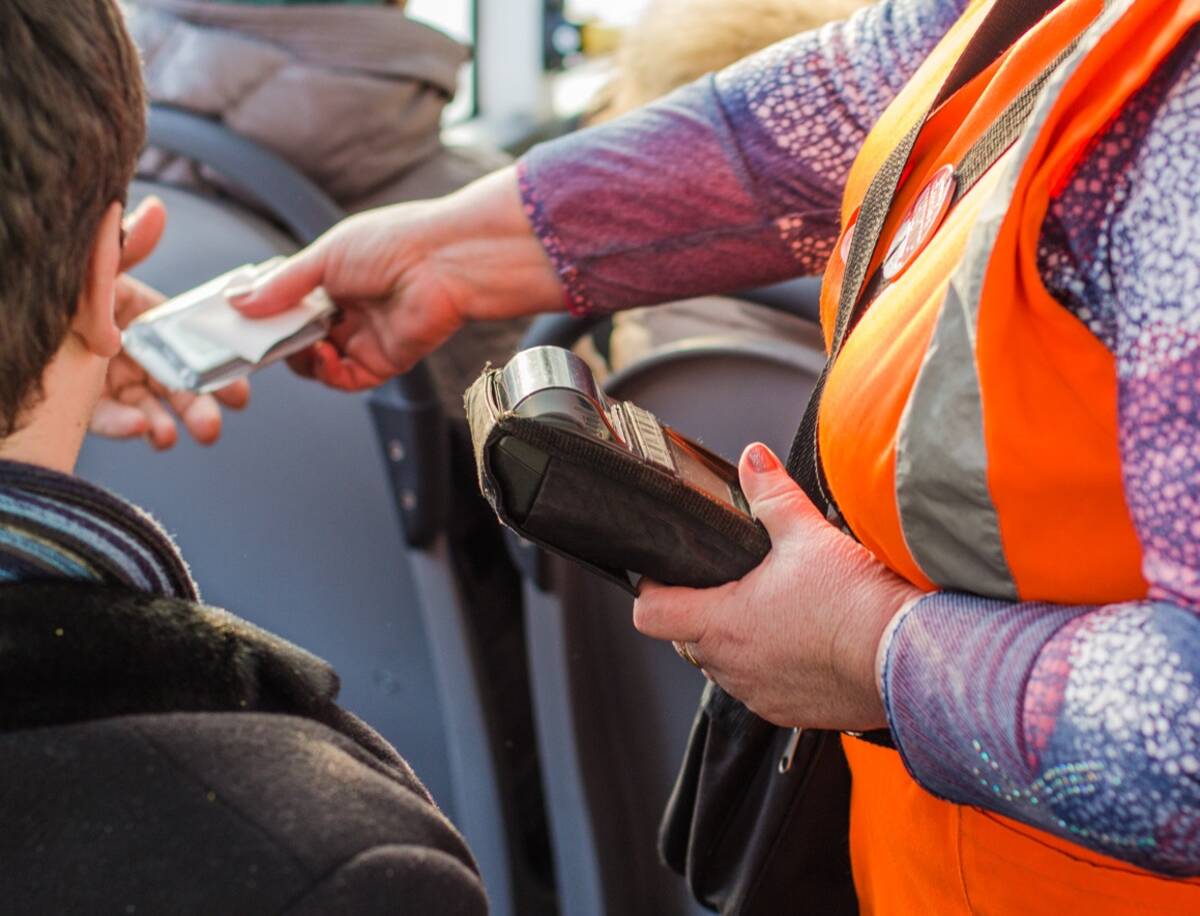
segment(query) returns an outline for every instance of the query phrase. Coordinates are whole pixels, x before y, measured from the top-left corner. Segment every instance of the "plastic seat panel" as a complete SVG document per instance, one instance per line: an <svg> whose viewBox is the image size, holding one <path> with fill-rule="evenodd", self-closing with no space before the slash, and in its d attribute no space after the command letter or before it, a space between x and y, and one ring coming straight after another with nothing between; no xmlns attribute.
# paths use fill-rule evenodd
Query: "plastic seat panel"
<svg viewBox="0 0 1200 916"><path fill-rule="evenodd" d="M631 626L631 598L572 565L551 559L551 594L529 588L529 642L540 737L558 861L563 916L671 916L705 912L689 900L684 884L660 864L655 846L659 820L672 787L703 683L703 675L681 662L669 645L642 638ZM712 339L683 342L659 352L611 380L606 387L616 397L632 400L655 413L662 421L735 461L746 444L758 439L784 457L824 358L814 327L807 342L767 342L755 347Z"/></svg>

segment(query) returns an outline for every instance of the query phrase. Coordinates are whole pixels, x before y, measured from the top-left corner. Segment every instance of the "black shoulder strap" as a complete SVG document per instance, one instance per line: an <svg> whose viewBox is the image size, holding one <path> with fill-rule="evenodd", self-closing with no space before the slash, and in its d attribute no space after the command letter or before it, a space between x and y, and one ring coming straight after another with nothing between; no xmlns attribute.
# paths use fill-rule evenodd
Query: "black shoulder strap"
<svg viewBox="0 0 1200 916"><path fill-rule="evenodd" d="M1062 0L996 0L940 89L932 105L893 150L869 186L858 215L840 291L838 309L828 360L815 386L795 438L788 461L788 471L822 512L834 523L841 523L840 514L826 482L820 459L817 432L819 408L828 373L854 325L872 298L866 292L867 270L874 257L882 231L915 144L932 112L986 69ZM1024 90L966 155L962 163L971 162L971 185L1018 137L1032 111L1037 92L1062 59L1062 55ZM965 192L961 181L958 196Z"/></svg>

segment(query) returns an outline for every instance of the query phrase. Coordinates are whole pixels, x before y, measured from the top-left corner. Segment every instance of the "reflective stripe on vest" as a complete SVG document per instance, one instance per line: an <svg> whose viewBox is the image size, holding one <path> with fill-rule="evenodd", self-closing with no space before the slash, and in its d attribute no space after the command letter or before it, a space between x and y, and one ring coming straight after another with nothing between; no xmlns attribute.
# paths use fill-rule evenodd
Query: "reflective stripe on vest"
<svg viewBox="0 0 1200 916"><path fill-rule="evenodd" d="M1082 33L1079 45L1058 70L1041 97L1025 135L954 209L913 264L879 295L846 344L831 374L822 409L820 448L831 487L854 534L899 572L922 586L959 589L993 597L1082 602L1138 597L1144 592L1137 541L1124 501L1115 423L1115 370L1110 356L1084 326L1038 289L1018 289L1017 280L1033 261L1031 252L1015 252L1015 236L1040 226L1041 216L1013 194L1029 195L1029 181L1047 159L1047 133L1064 125L1058 112L1062 92L1083 68L1094 69L1096 49L1133 4L1120 0L1101 13L1099 0L1068 0L989 71L936 114L917 145L911 171L885 228L884 241L896 237L904 213L939 167L959 161L1017 92ZM1062 575L1053 568L1059 551L1074 545L1096 558L1091 567ZM998 354L1000 335L980 335L981 322L1005 325L1016 341ZM902 117L884 116L877 131L893 138L912 125ZM1021 398L1062 405L1053 415L1014 408ZM1132 79L1103 106L1110 116L1141 81ZM842 267L835 255L823 296L834 296ZM880 160L889 144L869 141L863 156ZM1152 72L1153 65L1123 63L1122 70ZM849 193L843 211L852 213L860 201ZM936 90L936 72L924 79L927 94ZM994 257L1003 230L1004 257Z"/></svg>
<svg viewBox="0 0 1200 916"><path fill-rule="evenodd" d="M1040 135L1058 94L1099 40L1124 13L1133 0L1120 0L1102 11L1074 51L1049 80L1021 140L1002 164L983 213L972 228L960 266L952 275L935 329L901 422L896 455L896 493L903 531L915 560L933 582L944 588L956 588L1014 601L1020 597L1004 552L997 514L988 485L982 399L974 353L985 275L995 242L1031 147ZM921 433L936 425L941 428L938 438Z"/></svg>
<svg viewBox="0 0 1200 916"><path fill-rule="evenodd" d="M1067 0L1003 57L934 114L914 149L910 171L893 205L870 274L879 266L921 190L948 163L957 164L1015 94L1076 38L1080 42L1048 83L1022 137L946 215L930 239L872 302L849 337L829 375L820 415L819 446L828 482L849 528L882 561L924 589L949 588L1009 599L1078 604L1106 603L1145 597L1141 550L1124 498L1118 437L1116 368L1112 353L1042 287L1035 254L1051 194L1086 149L1200 17L1200 0ZM849 740L846 751L852 767L852 855L864 913L1043 916L1200 912L1200 884L1166 880L996 815L939 801L916 786L896 754ZM928 105L988 7L974 2L882 117L852 168L842 208L843 225L848 227L876 170ZM827 271L821 311L828 336L843 268L836 252Z"/></svg>

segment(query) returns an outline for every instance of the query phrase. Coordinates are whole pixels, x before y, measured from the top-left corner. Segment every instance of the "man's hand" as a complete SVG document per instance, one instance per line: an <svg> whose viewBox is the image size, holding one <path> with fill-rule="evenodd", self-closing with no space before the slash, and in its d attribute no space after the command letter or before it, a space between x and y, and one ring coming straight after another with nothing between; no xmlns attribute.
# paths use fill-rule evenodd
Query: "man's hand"
<svg viewBox="0 0 1200 916"><path fill-rule="evenodd" d="M907 603L923 593L887 569L863 547L829 525L766 446L752 445L743 454L739 469L742 486L754 512L771 535L772 549L761 565L739 581L714 589L696 590L645 584L634 608L634 625L647 636L684 643L706 674L759 715L779 725L867 731L887 724L876 680L876 653L886 627Z"/></svg>
<svg viewBox="0 0 1200 916"><path fill-rule="evenodd" d="M294 370L340 390L367 389L406 371L452 336L466 321L507 318L564 308L564 291L522 208L515 170L508 167L446 198L381 208L351 217L248 289L228 291L229 301L249 318L264 318L292 308L317 286L322 286L342 311L327 340L288 360Z"/></svg>
<svg viewBox="0 0 1200 916"><path fill-rule="evenodd" d="M164 450L174 445L179 437L172 409L196 441L206 445L215 442L220 435L222 420L219 402L234 409L242 409L249 400L250 388L244 380L236 382L213 395L198 396L187 392L169 392L151 378L139 364L122 351L109 365L105 391L96 405L89 427L92 433L112 438L145 437L155 449ZM116 321L122 329L144 312L164 301L163 296L124 273L146 259L157 245L165 228L166 212L162 202L152 197L146 199L125 221L126 234L121 270L116 289Z"/></svg>

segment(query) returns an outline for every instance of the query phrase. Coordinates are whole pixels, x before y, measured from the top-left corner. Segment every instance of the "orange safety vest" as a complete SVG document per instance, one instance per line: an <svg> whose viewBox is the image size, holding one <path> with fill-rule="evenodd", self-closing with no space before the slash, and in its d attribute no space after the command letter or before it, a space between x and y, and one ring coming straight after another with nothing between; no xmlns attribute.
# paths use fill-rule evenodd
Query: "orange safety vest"
<svg viewBox="0 0 1200 916"><path fill-rule="evenodd" d="M1067 0L932 115L920 137L884 227L870 273L885 259L914 201L946 164L955 164L1021 90L1077 38L1080 42L1050 78L1020 139L937 224L928 242L868 307L830 371L820 411L819 447L830 490L855 536L893 570L924 589L956 589L997 598L1079 604L1118 602L1146 596L1140 546L1124 499L1118 445L1116 370L1113 357L1085 326L1050 296L1040 281L1035 248L1049 200L1086 149L1200 17L1200 0ZM918 787L894 752L848 739L845 747L853 771L851 855L864 914L964 914L1200 914L1200 881L1164 879L987 811L942 802ZM875 126L851 170L843 205L841 250L873 175L934 99L944 79L990 6L973 2ZM821 316L829 342L845 262L835 252L825 278Z"/></svg>

